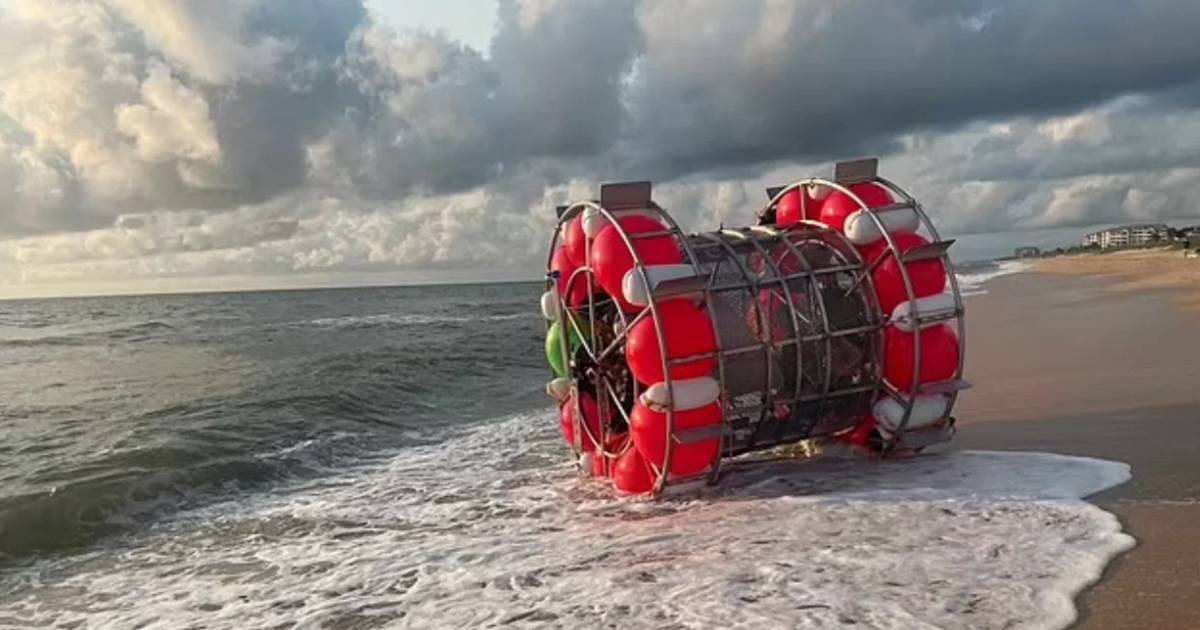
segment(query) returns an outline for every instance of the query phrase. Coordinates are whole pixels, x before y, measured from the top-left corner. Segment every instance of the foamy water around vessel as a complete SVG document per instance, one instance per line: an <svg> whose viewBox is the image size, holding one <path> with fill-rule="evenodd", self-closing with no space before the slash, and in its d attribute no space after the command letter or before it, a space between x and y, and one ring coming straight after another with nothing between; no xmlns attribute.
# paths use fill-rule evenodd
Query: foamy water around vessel
<svg viewBox="0 0 1200 630"><path fill-rule="evenodd" d="M572 472L549 410L477 425L440 444L406 448L388 459L264 494L238 497L177 515L101 549L58 559L45 559L7 575L0 584L0 625L105 628L254 628L709 627L1052 628L1067 626L1076 616L1071 597L1097 578L1110 558L1134 544L1113 516L1079 499L1129 479L1129 467L1119 463L1044 454L961 452L883 463L827 458L733 471L722 486L659 502L624 501Z"/></svg>

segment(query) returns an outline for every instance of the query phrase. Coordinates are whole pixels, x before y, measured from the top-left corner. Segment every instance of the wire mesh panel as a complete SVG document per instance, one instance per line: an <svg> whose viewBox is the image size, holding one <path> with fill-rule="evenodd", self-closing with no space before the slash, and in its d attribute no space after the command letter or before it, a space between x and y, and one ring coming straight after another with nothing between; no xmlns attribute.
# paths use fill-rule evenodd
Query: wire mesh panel
<svg viewBox="0 0 1200 630"><path fill-rule="evenodd" d="M835 232L817 225L783 230L748 228L689 236L699 274L710 279L705 298L722 346L718 354L724 376L723 391L728 398L725 420L728 429L726 452L729 456L850 429L868 413L879 380L878 343L881 321L868 284L858 281L863 265L858 253Z"/></svg>

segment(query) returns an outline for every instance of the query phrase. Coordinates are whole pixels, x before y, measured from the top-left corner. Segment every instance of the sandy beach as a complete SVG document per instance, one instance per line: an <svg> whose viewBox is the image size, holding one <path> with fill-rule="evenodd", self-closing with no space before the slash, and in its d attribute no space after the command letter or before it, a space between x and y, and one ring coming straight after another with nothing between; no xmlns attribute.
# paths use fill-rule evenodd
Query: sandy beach
<svg viewBox="0 0 1200 630"><path fill-rule="evenodd" d="M1145 251L1041 260L1034 272L999 278L985 285L988 293L968 298L968 377L977 387L964 394L956 411L962 424L957 443L962 448L1039 450L1125 461L1133 466L1133 481L1092 499L1120 517L1127 531L1138 539L1138 546L1110 565L1102 581L1081 596L1079 628L1200 628L1200 552L1194 544L1200 537L1200 396L1200 339L1194 307L1200 304L1200 260L1185 259L1180 252Z"/></svg>
<svg viewBox="0 0 1200 630"><path fill-rule="evenodd" d="M1149 249L1083 254L1044 259L1037 261L1037 270L1042 273L1065 276L1083 276L1105 279L1113 291L1161 290L1169 292L1176 301L1191 307L1200 307L1200 258L1185 258L1182 250L1169 248Z"/></svg>

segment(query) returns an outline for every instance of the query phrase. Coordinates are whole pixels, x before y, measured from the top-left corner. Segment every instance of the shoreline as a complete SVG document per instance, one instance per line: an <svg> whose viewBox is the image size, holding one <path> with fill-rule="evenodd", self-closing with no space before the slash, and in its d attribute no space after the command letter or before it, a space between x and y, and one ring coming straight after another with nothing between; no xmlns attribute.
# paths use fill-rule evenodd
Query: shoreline
<svg viewBox="0 0 1200 630"><path fill-rule="evenodd" d="M1200 280L1200 260L1186 259L1177 251L1178 263L1194 263L1195 272L1152 251L1136 257L1144 262L1115 269L1123 262L1094 264L1095 259L1127 260L1125 253L1042 260L1031 271L993 279L984 285L985 293L968 297L967 378L977 387L964 393L956 410L960 423L955 449L1035 450L1121 461L1133 466L1132 481L1086 499L1117 516L1124 530L1138 540L1137 546L1109 562L1098 581L1075 598L1079 618L1073 627L1104 630L1135 627L1200 628L1200 578L1200 552L1191 543L1200 536L1200 473L1200 427L1195 421L1200 404L1200 335L1195 334L1195 313L1187 306L1200 305L1198 291L1182 289L1193 272ZM1175 269L1168 284L1161 283L1162 268Z"/></svg>

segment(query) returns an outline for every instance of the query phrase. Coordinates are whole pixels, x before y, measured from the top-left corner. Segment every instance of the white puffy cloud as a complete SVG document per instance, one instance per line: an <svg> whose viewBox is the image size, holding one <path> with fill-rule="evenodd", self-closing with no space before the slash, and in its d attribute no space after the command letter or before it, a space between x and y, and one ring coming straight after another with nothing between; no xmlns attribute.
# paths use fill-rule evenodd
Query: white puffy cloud
<svg viewBox="0 0 1200 630"><path fill-rule="evenodd" d="M209 83L226 83L238 79L259 77L271 71L287 49L288 43L273 36L248 32L247 21L266 4L266 0L223 0L219 2L198 2L187 0L108 0L143 36L147 44L190 74Z"/></svg>
<svg viewBox="0 0 1200 630"><path fill-rule="evenodd" d="M117 129L135 142L137 155L142 160L152 162L179 160L196 160L215 164L220 161L221 148L210 115L208 103L199 93L174 79L170 74L170 69L162 64L150 67L148 75L141 85L142 103L120 105L115 109Z"/></svg>
<svg viewBox="0 0 1200 630"><path fill-rule="evenodd" d="M1190 42L1200 23L1200 7L1164 0L1143 0L1100 7L1085 0L1050 3L976 0L950 5L913 0L867 5L806 0L500 0L491 46L479 51L438 33L394 29L375 18L359 0L11 0L0 5L0 281L33 282L430 270L448 273L505 268L536 274L558 202L595 195L599 181L654 178L659 199L691 230L745 222L764 200L763 187L824 171L837 157L882 154L884 172L919 196L946 233L965 234L1195 216L1192 195L1200 169L1200 49Z"/></svg>

